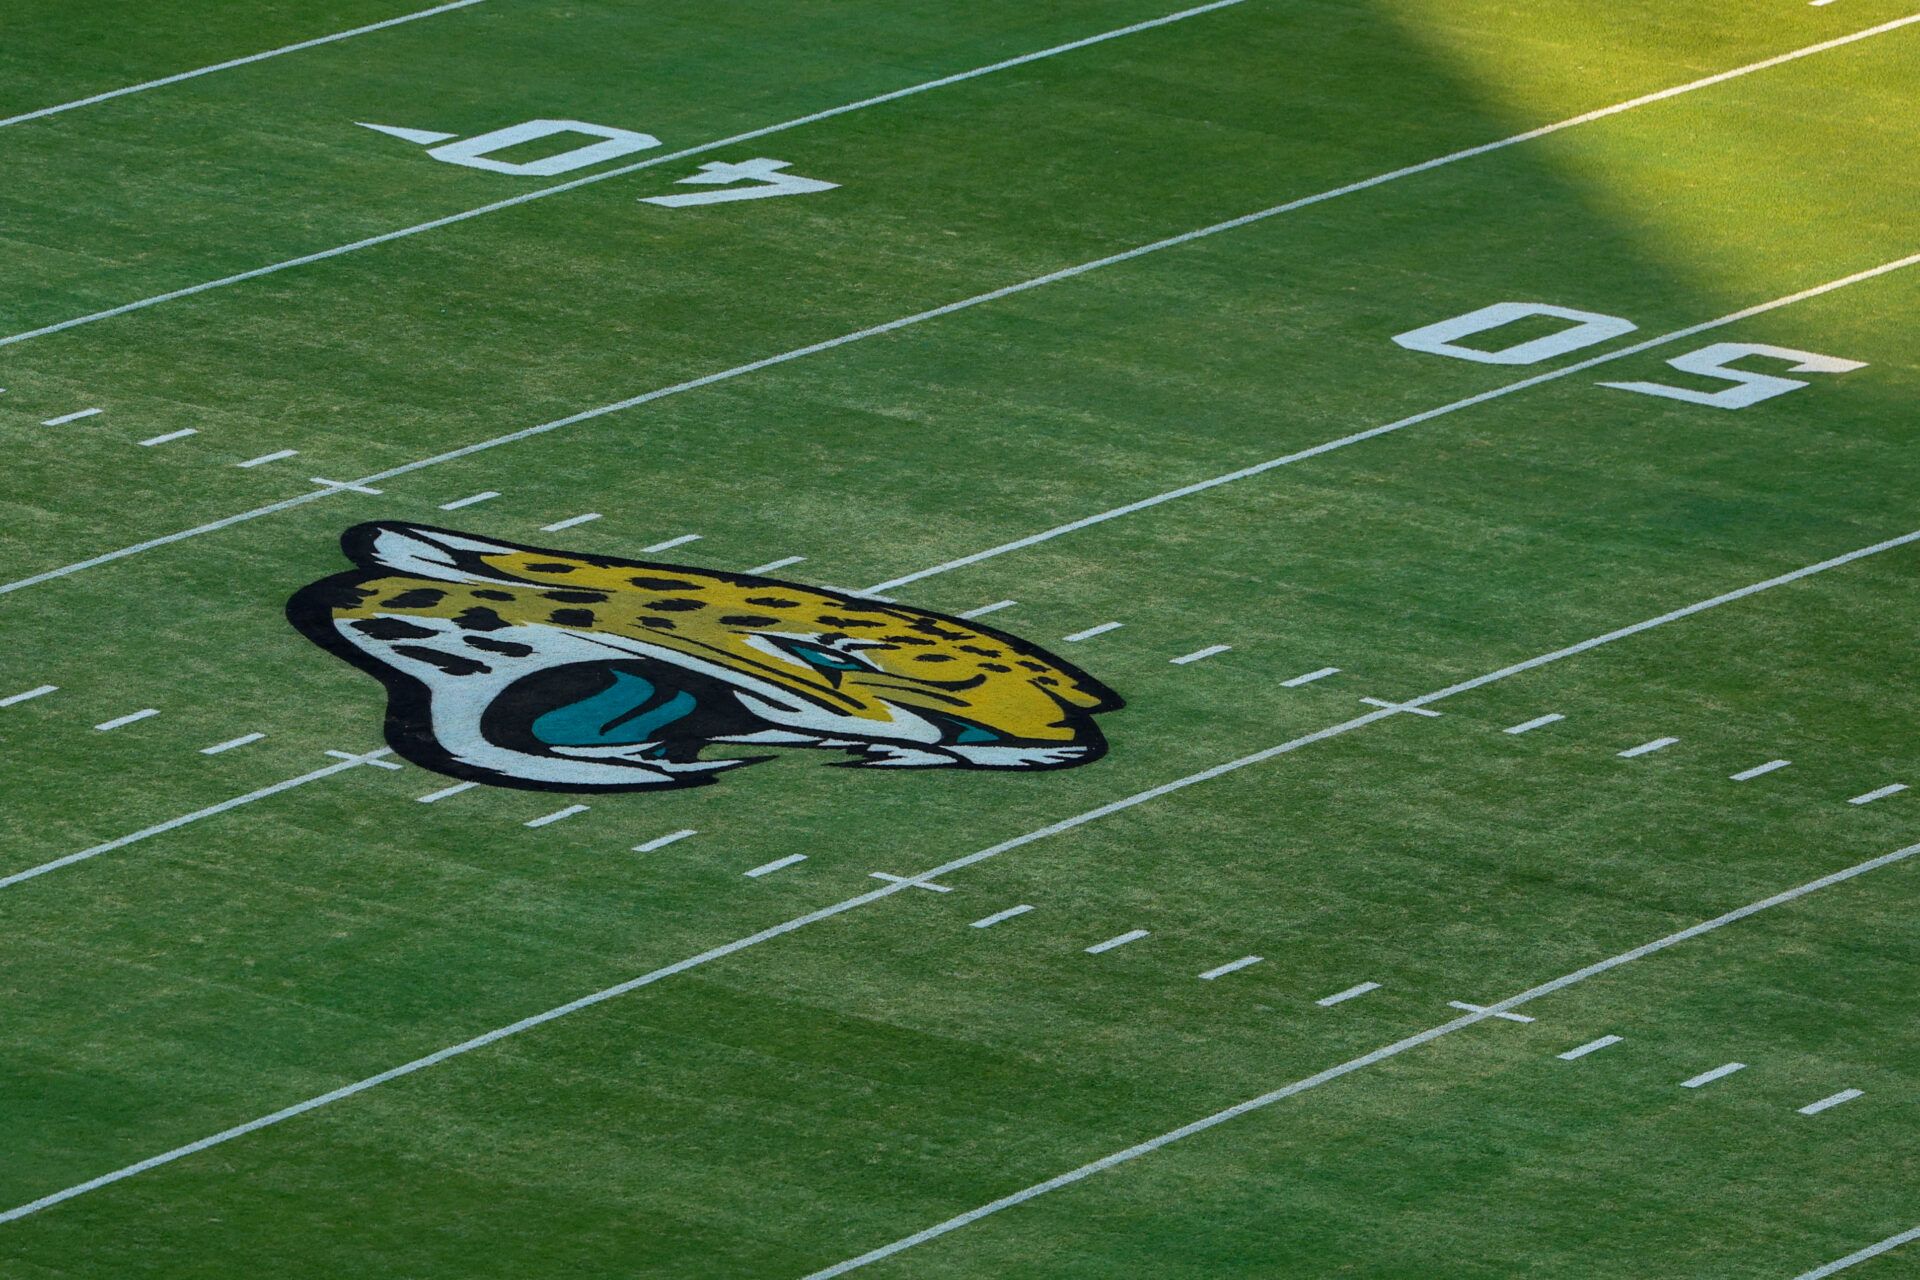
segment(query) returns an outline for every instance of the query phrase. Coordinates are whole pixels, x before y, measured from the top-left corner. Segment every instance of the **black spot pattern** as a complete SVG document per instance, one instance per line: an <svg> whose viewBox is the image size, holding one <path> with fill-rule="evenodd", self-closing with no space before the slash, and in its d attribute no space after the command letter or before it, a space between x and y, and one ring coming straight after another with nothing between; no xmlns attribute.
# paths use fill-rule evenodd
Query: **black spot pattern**
<svg viewBox="0 0 1920 1280"><path fill-rule="evenodd" d="M923 663L940 663L951 662L955 660L951 655L941 654L923 654L915 656L914 660Z"/></svg>
<svg viewBox="0 0 1920 1280"><path fill-rule="evenodd" d="M512 592L488 589L479 589L472 592L474 598L497 601L510 601L517 598Z"/></svg>
<svg viewBox="0 0 1920 1280"><path fill-rule="evenodd" d="M581 608L555 609L549 617L554 624L566 626L589 627L594 624L595 616L592 610Z"/></svg>
<svg viewBox="0 0 1920 1280"><path fill-rule="evenodd" d="M1000 663L988 662L983 662L978 665L983 670L1001 673L1007 673L1013 669Z"/></svg>
<svg viewBox="0 0 1920 1280"><path fill-rule="evenodd" d="M778 619L765 615L739 614L737 615L724 615L718 620L723 624L735 626L752 627L774 625Z"/></svg>
<svg viewBox="0 0 1920 1280"><path fill-rule="evenodd" d="M439 603L446 595L446 591L438 589L419 588L403 592L383 602L386 607L408 609L429 608Z"/></svg>
<svg viewBox="0 0 1920 1280"><path fill-rule="evenodd" d="M564 574L574 571L575 565L563 563L529 563L526 567L528 571L545 573Z"/></svg>
<svg viewBox="0 0 1920 1280"><path fill-rule="evenodd" d="M698 584L680 579L657 577L635 577L628 580L634 586L653 591L698 590Z"/></svg>
<svg viewBox="0 0 1920 1280"><path fill-rule="evenodd" d="M963 652L986 657L998 657L1002 655L1002 650L972 645L959 645L959 649Z"/></svg>
<svg viewBox="0 0 1920 1280"><path fill-rule="evenodd" d="M650 609L665 612L683 612L701 610L707 606L704 602L688 599L668 599L650 602L643 607Z"/></svg>
<svg viewBox="0 0 1920 1280"><path fill-rule="evenodd" d="M376 640L391 641L430 638L436 634L435 630L398 619L376 618L358 621L352 624L355 630Z"/></svg>
<svg viewBox="0 0 1920 1280"><path fill-rule="evenodd" d="M745 598L747 603L768 608L798 608L801 602L794 600L776 596L757 596Z"/></svg>
<svg viewBox="0 0 1920 1280"><path fill-rule="evenodd" d="M570 590L550 590L542 593L545 598L558 602L573 603L604 603L608 598L605 593L594 591Z"/></svg>
<svg viewBox="0 0 1920 1280"><path fill-rule="evenodd" d="M530 646L516 642L498 640L483 636L470 636L465 638L465 643L471 647L485 651L515 657L525 657L534 654L534 649Z"/></svg>
<svg viewBox="0 0 1920 1280"><path fill-rule="evenodd" d="M816 618L820 624L846 629L883 627L890 624L884 621L850 618L834 615L822 615Z"/></svg>
<svg viewBox="0 0 1920 1280"><path fill-rule="evenodd" d="M895 644L906 646L932 646L935 642L926 638L915 636L894 634L882 638Z"/></svg>
<svg viewBox="0 0 1920 1280"><path fill-rule="evenodd" d="M398 645L394 650L395 654L427 663L452 676L461 676L486 673L489 669L485 664L473 659L417 645Z"/></svg>
<svg viewBox="0 0 1920 1280"><path fill-rule="evenodd" d="M642 616L640 622L644 625L656 629L675 630L675 623L670 619L654 616Z"/></svg>
<svg viewBox="0 0 1920 1280"><path fill-rule="evenodd" d="M512 625L494 611L488 608L475 606L464 610L456 616L455 621L462 629L478 631L490 631L508 628Z"/></svg>

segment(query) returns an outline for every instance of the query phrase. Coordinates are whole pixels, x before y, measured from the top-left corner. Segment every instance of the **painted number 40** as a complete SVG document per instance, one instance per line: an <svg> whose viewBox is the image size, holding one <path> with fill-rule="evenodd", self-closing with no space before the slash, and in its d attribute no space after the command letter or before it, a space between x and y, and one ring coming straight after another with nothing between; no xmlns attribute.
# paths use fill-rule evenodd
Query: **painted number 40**
<svg viewBox="0 0 1920 1280"><path fill-rule="evenodd" d="M1394 336L1393 341L1407 349L1481 363L1503 365L1533 365L1634 332L1638 326L1624 318L1546 304L1506 302ZM1669 360L1670 368L1730 385L1717 391L1705 391L1653 381L1599 383L1605 387L1730 410L1741 409L1810 385L1806 381L1735 367L1735 362L1763 358L1787 364L1789 372L1840 374L1867 367L1863 362L1764 344L1718 342ZM1567 326L1545 335L1501 347L1465 344L1467 339L1479 337L1524 320L1563 320Z"/></svg>

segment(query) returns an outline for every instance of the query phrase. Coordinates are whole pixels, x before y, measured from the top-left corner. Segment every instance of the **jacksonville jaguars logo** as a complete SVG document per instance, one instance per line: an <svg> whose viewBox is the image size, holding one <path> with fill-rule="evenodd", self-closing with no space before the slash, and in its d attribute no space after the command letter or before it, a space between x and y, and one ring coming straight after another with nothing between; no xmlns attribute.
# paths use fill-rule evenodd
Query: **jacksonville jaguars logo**
<svg viewBox="0 0 1920 1280"><path fill-rule="evenodd" d="M1058 769L1092 762L1107 749L1093 716L1123 706L1115 692L1054 656L1004 633L930 612L761 577L528 547L422 526L377 521L352 527L341 540L353 568L296 592L286 608L291 623L315 643L378 678L387 689L386 739L403 758L454 777L502 786L559 791L655 790L707 783L717 774L767 757L701 759L716 744L827 748L852 753L846 764L889 768Z"/></svg>

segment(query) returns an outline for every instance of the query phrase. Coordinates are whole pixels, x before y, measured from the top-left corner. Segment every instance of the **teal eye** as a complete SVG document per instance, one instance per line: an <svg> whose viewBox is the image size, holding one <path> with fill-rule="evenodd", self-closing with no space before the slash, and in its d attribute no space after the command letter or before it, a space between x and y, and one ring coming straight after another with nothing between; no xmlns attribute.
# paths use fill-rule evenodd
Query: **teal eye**
<svg viewBox="0 0 1920 1280"><path fill-rule="evenodd" d="M872 672L874 668L855 656L808 642L778 637L771 637L786 652L817 668L828 672L832 683L837 686L843 674L849 672Z"/></svg>

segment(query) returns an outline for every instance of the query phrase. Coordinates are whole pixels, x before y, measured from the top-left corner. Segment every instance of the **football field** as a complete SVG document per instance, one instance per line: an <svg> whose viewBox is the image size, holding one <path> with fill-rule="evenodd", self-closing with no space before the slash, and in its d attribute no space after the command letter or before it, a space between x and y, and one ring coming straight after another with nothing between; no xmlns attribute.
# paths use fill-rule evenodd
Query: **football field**
<svg viewBox="0 0 1920 1280"><path fill-rule="evenodd" d="M1920 1276L1920 454L1920 5L1914 0L1345 0L808 1L8 0L0 32L0 1118L0 1276L7 1280L885 1280L1891 1280Z"/></svg>

